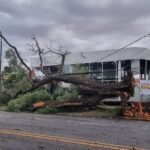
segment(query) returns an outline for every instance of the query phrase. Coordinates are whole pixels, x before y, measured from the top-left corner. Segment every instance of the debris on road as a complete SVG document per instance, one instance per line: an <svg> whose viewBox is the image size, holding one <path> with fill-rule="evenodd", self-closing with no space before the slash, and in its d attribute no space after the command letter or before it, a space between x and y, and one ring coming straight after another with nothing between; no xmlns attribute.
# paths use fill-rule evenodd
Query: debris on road
<svg viewBox="0 0 150 150"><path fill-rule="evenodd" d="M144 120L150 121L150 111L146 109L146 106L144 107L141 102L137 102L133 103L130 107L129 105L124 112L124 114L123 114L125 118L131 119Z"/></svg>

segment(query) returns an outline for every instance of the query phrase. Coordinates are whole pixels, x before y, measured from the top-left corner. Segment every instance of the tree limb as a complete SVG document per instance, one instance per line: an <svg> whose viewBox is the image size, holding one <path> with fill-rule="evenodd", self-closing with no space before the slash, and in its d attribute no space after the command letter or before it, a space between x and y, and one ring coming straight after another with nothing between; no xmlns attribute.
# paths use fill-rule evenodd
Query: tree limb
<svg viewBox="0 0 150 150"><path fill-rule="evenodd" d="M41 48L38 41L34 35L33 36L32 38L35 43L35 45L37 49L36 51L33 46L32 44L32 49L34 53L38 53L38 54L40 61L40 69L43 73L44 72L43 69L43 55L42 57L44 50L42 49Z"/></svg>
<svg viewBox="0 0 150 150"><path fill-rule="evenodd" d="M30 73L31 71L31 70L29 66L24 62L18 51L16 47L14 46L9 42L8 41L2 34L3 33L0 33L0 37L4 40L7 45L13 49L15 50L13 51L15 51L18 58L24 66Z"/></svg>
<svg viewBox="0 0 150 150"><path fill-rule="evenodd" d="M45 84L47 84L51 82L52 81L60 82L62 81L64 82L73 84L78 85L86 86L90 88L91 89L95 89L95 90L98 94L102 94L102 92L107 93L107 94L112 91L117 91L123 90L125 91L127 87L128 89L128 84L120 83L98 83L89 79L82 77L71 76L63 75L52 75L54 76L49 76L46 78L42 80L37 83L32 87L26 91L22 92L19 91L16 95L17 97L20 94L24 94L32 91L36 89ZM111 93L113 94L113 92ZM115 94L117 92L114 93Z"/></svg>

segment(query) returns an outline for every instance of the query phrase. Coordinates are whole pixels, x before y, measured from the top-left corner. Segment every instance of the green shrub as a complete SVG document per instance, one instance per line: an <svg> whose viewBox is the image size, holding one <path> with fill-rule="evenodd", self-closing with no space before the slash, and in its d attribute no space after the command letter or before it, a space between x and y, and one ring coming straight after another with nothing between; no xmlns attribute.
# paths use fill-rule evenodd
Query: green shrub
<svg viewBox="0 0 150 150"><path fill-rule="evenodd" d="M34 103L40 101L44 101L51 100L51 95L45 90L39 90L41 91L31 92L33 93L28 93L24 95L19 96L17 99L12 100L8 103L8 107L7 109L8 111L17 112L24 111L28 109L28 107L29 107Z"/></svg>
<svg viewBox="0 0 150 150"><path fill-rule="evenodd" d="M57 113L59 111L55 108L52 108L48 106L47 106L43 108L39 108L36 112L36 113L45 114L53 113Z"/></svg>

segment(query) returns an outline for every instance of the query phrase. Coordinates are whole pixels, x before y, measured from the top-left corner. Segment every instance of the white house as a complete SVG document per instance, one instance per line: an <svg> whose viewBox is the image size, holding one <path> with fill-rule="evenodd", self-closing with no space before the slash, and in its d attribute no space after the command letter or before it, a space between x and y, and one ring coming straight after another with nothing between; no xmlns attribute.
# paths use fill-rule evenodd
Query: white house
<svg viewBox="0 0 150 150"><path fill-rule="evenodd" d="M64 69L64 73L72 73L73 71L73 67L78 64L86 68L87 72L90 72L90 75L100 82L121 81L125 75L126 71L131 70L134 74L135 77L139 80L144 80L145 84L150 82L150 49L145 48L141 47L132 47L124 49L118 51L117 49L112 50L96 51L84 52L80 52L72 53L66 56ZM58 69L58 65L59 65L61 61L61 57L56 55L46 55L48 56L44 56L44 68L51 72L52 73L56 73ZM31 60L31 66L34 68L39 68L40 64L39 58L37 57L32 57ZM143 90L144 93L144 89L139 90L135 92L141 92L141 94L142 98L144 98L142 95L143 95L142 90ZM150 85L149 87L147 86L149 93L150 95ZM139 85L140 87L140 82Z"/></svg>

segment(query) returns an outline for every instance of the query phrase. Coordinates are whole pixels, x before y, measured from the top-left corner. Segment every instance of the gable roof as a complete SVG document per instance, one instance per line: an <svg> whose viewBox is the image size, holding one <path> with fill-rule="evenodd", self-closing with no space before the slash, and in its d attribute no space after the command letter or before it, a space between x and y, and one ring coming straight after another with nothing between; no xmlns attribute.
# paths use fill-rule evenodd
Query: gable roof
<svg viewBox="0 0 150 150"><path fill-rule="evenodd" d="M115 54L114 52L118 51L118 49L110 50L96 51L84 52L72 53L66 56L65 62L66 66L68 64L81 64L85 63L102 62L118 61L121 60L130 60L141 59L150 60L150 49L145 48L141 47L129 47L131 48L126 48L116 53ZM44 66L48 66L61 64L60 63L61 59L60 56L48 55L50 56L44 56ZM39 65L39 61L38 57L32 57L31 62L31 66L34 67L38 67ZM113 55L110 55L111 54ZM108 56L109 55L111 56ZM105 57L107 58L104 58ZM103 58L105 59L102 59Z"/></svg>

